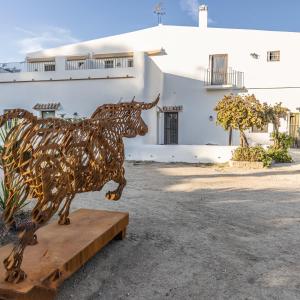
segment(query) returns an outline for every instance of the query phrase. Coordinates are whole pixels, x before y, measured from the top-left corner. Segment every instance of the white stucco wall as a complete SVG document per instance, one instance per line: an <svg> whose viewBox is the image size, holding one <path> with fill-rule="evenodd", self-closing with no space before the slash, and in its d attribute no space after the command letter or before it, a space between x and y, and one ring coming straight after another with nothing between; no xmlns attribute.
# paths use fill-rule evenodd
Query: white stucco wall
<svg viewBox="0 0 300 300"><path fill-rule="evenodd" d="M61 102L65 113L70 114L76 111L83 116L88 116L100 105L104 103L116 102L121 98L127 100L135 96L139 100L152 101L161 92L160 106L183 105L183 111L179 113L179 144L189 145L198 144L209 144L227 145L228 135L221 127L216 126L214 108L218 100L230 92L241 93L254 93L259 100L270 103L281 102L293 112L300 106L300 81L297 73L300 66L300 62L297 58L300 50L300 34L296 33L247 30L210 28L203 30L197 27L169 26L158 26L152 28L115 36L32 53L27 57L57 57L57 61L63 60L65 56L106 53L134 52L134 68L116 69L66 71L60 67L57 72L0 74L0 110L15 107L30 109L36 102ZM209 57L213 54L228 54L228 66L244 73L246 90L207 90L203 83L205 70L209 67ZM153 110L142 114L149 127L149 135L125 143L132 144L154 144L163 142L163 121L157 122L157 112ZM281 62L267 62L267 51L281 50ZM270 134L250 134L250 139L258 143L268 143ZM149 57L142 52L161 49L165 49L165 55L161 55ZM73 80L67 80L70 76L74 79L85 79L89 77L105 78L109 77L126 77L121 79ZM49 80L51 76L52 81L19 83L15 82L3 83L4 81L23 80ZM257 53L260 57L256 60L249 54ZM238 144L238 134L234 133L234 143ZM287 130L286 122L281 129ZM67 79L64 81L54 81L57 79ZM213 121L209 121L209 116L213 116Z"/></svg>
<svg viewBox="0 0 300 300"><path fill-rule="evenodd" d="M30 72L7 74L0 73L0 110L8 109L16 107L32 110L32 107L37 103L61 102L62 110L58 113L65 113L70 116L75 112L78 112L80 116L87 117L100 105L107 103L117 103L120 99L130 101L134 95L138 99L144 99L144 68L145 58L144 53L136 53L134 57L134 68L107 69L59 71L51 72ZM16 80L16 82L10 83L2 83L8 80ZM17 82L21 80L30 82ZM111 78L107 80L107 75ZM87 77L91 77L90 81Z"/></svg>
<svg viewBox="0 0 300 300"><path fill-rule="evenodd" d="M128 146L125 152L125 156L127 160L147 161L168 162L176 162L199 163L224 163L229 161L232 156L232 152L237 148L233 146L218 146L196 145L136 145L134 146Z"/></svg>

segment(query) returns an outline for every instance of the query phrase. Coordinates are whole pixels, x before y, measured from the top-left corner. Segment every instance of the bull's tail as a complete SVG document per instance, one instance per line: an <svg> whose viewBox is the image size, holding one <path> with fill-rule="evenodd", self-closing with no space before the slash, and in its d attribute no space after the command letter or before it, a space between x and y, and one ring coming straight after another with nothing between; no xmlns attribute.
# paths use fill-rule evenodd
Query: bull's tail
<svg viewBox="0 0 300 300"><path fill-rule="evenodd" d="M23 109L13 109L8 111L1 116L0 117L0 127L1 127L8 121L15 119L25 119L33 123L37 120L37 119L38 118L28 111Z"/></svg>

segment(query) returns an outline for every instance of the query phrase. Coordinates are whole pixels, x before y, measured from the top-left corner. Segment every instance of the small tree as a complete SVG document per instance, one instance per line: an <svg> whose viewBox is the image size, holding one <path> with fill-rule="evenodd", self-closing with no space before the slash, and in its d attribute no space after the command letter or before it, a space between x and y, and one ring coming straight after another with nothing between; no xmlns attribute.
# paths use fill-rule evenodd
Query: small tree
<svg viewBox="0 0 300 300"><path fill-rule="evenodd" d="M268 123L272 123L274 127L274 131L276 134L279 130L280 124L280 120L281 118L285 118L287 116L289 109L285 107L283 107L281 102L279 103L277 103L273 106L266 103L263 104L263 107L265 115L265 122Z"/></svg>
<svg viewBox="0 0 300 300"><path fill-rule="evenodd" d="M240 134L240 145L243 147L248 147L249 145L245 133L246 130L254 126L255 126L261 130L266 123L266 115L264 111L264 106L258 101L254 95L247 95L243 96L230 94L225 96L220 100L214 110L217 112L217 124L220 124L225 130L234 129L239 130Z"/></svg>
<svg viewBox="0 0 300 300"><path fill-rule="evenodd" d="M266 122L273 124L273 130L272 134L273 144L268 150L268 155L276 162L281 162L285 163L288 162L292 162L292 158L289 153L289 149L293 142L293 138L286 133L279 132L280 123L280 119L287 116L289 110L285 107L282 106L282 103L276 103L274 106L264 103L264 106Z"/></svg>
<svg viewBox="0 0 300 300"><path fill-rule="evenodd" d="M287 145L292 143L292 138L285 133L280 134L279 131L280 123L280 119L286 117L288 113L289 109L285 107L283 107L281 102L277 103L273 106L266 103L263 104L264 108L265 114L266 123L271 123L273 124L273 128L272 137L274 141L274 143L273 147L278 149L280 148L284 148L286 147L282 145L286 142L282 141L286 139Z"/></svg>

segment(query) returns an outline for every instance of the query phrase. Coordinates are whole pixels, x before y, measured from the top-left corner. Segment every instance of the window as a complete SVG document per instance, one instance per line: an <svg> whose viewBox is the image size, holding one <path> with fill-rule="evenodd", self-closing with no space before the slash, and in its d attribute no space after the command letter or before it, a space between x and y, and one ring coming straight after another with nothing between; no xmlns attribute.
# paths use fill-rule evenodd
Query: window
<svg viewBox="0 0 300 300"><path fill-rule="evenodd" d="M211 85L220 85L227 84L227 79L228 59L228 55L226 54L219 54L215 55L210 55L210 77Z"/></svg>
<svg viewBox="0 0 300 300"><path fill-rule="evenodd" d="M293 147L298 148L300 147L300 134L299 136L300 130L299 132L300 124L300 114L298 113L291 113L289 119L289 135L293 137Z"/></svg>
<svg viewBox="0 0 300 300"><path fill-rule="evenodd" d="M122 63L121 59L116 59L116 63L115 64L116 68L121 68L122 67Z"/></svg>
<svg viewBox="0 0 300 300"><path fill-rule="evenodd" d="M112 60L105 60L105 68L113 68L114 66L114 61Z"/></svg>
<svg viewBox="0 0 300 300"><path fill-rule="evenodd" d="M252 127L252 133L268 133L268 124L267 124L265 125L264 125L262 129L258 128L255 126Z"/></svg>
<svg viewBox="0 0 300 300"><path fill-rule="evenodd" d="M178 144L178 112L167 112L165 113L164 114L164 144Z"/></svg>
<svg viewBox="0 0 300 300"><path fill-rule="evenodd" d="M46 64L44 65L44 69L45 73L47 71L55 71L55 64Z"/></svg>
<svg viewBox="0 0 300 300"><path fill-rule="evenodd" d="M44 110L42 111L41 112L41 117L44 119L50 118L54 118L55 116L55 111L53 110Z"/></svg>
<svg viewBox="0 0 300 300"><path fill-rule="evenodd" d="M133 59L128 59L128 66L129 68L133 67Z"/></svg>
<svg viewBox="0 0 300 300"><path fill-rule="evenodd" d="M16 125L17 119L11 120L12 119L8 120L7 121L5 124L5 129L9 130L10 129L11 129ZM7 113L11 111L11 109L4 109L4 113Z"/></svg>
<svg viewBox="0 0 300 300"><path fill-rule="evenodd" d="M269 51L267 54L267 61L269 62L276 61L280 61L280 51Z"/></svg>

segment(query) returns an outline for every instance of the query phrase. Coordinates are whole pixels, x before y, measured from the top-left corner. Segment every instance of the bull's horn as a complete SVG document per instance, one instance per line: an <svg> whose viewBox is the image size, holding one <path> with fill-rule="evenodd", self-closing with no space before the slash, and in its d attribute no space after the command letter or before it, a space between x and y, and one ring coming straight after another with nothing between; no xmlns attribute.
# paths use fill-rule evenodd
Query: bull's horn
<svg viewBox="0 0 300 300"><path fill-rule="evenodd" d="M135 96L134 96L131 102L134 102L135 98Z"/></svg>
<svg viewBox="0 0 300 300"><path fill-rule="evenodd" d="M156 106L158 103L160 99L160 94L159 94L155 101L151 103L143 103L141 107L142 107L143 110L147 110L152 108Z"/></svg>

